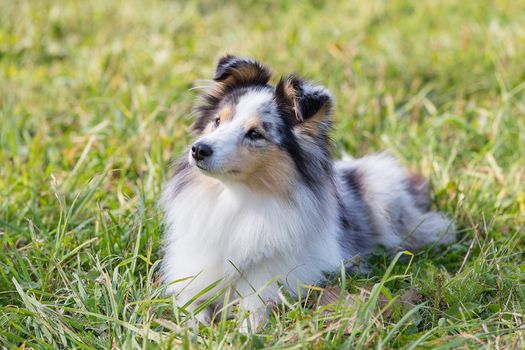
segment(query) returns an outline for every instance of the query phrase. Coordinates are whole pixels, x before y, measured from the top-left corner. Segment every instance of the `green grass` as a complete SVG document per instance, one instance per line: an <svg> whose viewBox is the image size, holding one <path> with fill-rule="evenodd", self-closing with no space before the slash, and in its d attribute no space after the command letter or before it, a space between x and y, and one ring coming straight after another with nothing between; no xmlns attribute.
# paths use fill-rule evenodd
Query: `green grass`
<svg viewBox="0 0 525 350"><path fill-rule="evenodd" d="M111 349L168 348L170 344L193 348L516 348L525 348L525 1L389 1L233 2L103 1L0 1L0 347L28 349ZM428 250L393 266L378 256L369 276L351 275L336 280L351 292L372 287L372 295L352 305L335 305L330 312L307 306L308 302L286 304L273 314L270 326L255 337L238 334L236 321L222 321L195 334L157 284L162 212L155 206L170 163L189 141L188 124L195 92L190 90L196 80L211 78L216 60L225 52L256 57L274 68L274 80L293 70L329 87L336 99L334 139L338 150L358 156L387 148L410 168L430 177L433 187L433 205L458 220L459 242L438 253ZM416 309L397 308L389 315L381 310L380 293L395 300L410 289L423 297Z"/></svg>

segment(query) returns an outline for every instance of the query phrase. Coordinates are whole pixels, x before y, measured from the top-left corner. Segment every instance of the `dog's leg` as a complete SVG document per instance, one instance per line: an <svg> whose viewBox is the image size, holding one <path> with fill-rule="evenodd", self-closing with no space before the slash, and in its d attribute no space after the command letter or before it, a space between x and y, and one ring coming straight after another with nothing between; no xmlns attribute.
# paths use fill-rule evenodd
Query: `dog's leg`
<svg viewBox="0 0 525 350"><path fill-rule="evenodd" d="M240 303L240 311L247 315L243 320L240 328L240 332L245 333L254 333L265 326L268 320L269 316L269 310L267 305L265 301L263 301L259 295L256 293L243 298Z"/></svg>
<svg viewBox="0 0 525 350"><path fill-rule="evenodd" d="M209 306L201 310L198 310L202 304L202 302L196 301L193 302L189 305L182 307L189 301L184 299L175 299L176 307L183 309L185 314L186 324L192 328L197 329L200 324L207 326L211 324L214 314L214 306Z"/></svg>

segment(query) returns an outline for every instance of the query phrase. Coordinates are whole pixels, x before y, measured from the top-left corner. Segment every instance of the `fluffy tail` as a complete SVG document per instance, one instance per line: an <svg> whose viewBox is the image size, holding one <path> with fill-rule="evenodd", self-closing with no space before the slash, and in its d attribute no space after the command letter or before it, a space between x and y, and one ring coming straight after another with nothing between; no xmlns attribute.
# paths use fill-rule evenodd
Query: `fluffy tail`
<svg viewBox="0 0 525 350"><path fill-rule="evenodd" d="M432 244L442 244L444 245L453 243L456 239L456 232L454 223L447 217L444 214L436 212L428 212L424 213L417 213L401 228L399 233L404 233L401 247L415 251Z"/></svg>
<svg viewBox="0 0 525 350"><path fill-rule="evenodd" d="M451 220L445 215L441 213L430 211L430 192L427 179L417 174L411 174L405 177L406 190L413 203L408 203L408 207L405 216L409 217L404 226L398 229L408 232L404 238L404 246L413 250L417 250L427 245L434 244L452 244L456 239L455 231L455 226Z"/></svg>

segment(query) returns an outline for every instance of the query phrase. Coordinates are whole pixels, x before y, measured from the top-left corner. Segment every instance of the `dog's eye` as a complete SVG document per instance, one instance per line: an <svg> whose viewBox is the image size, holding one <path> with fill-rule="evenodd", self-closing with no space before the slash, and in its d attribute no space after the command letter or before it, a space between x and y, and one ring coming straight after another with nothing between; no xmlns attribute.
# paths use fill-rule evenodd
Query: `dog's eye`
<svg viewBox="0 0 525 350"><path fill-rule="evenodd" d="M257 129L253 128L246 133L246 137L252 140L258 140L263 138L263 136Z"/></svg>
<svg viewBox="0 0 525 350"><path fill-rule="evenodd" d="M217 127L220 125L220 117L216 117L214 121L214 126Z"/></svg>

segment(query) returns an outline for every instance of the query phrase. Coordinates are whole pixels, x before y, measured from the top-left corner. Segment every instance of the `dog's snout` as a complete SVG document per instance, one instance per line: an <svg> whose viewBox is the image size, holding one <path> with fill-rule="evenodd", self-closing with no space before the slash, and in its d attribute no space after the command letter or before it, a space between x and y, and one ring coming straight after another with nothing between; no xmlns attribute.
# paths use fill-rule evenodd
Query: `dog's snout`
<svg viewBox="0 0 525 350"><path fill-rule="evenodd" d="M203 159L212 155L213 151L211 147L208 145L203 143L197 142L199 143L194 144L191 149L192 155L193 158L198 161Z"/></svg>

